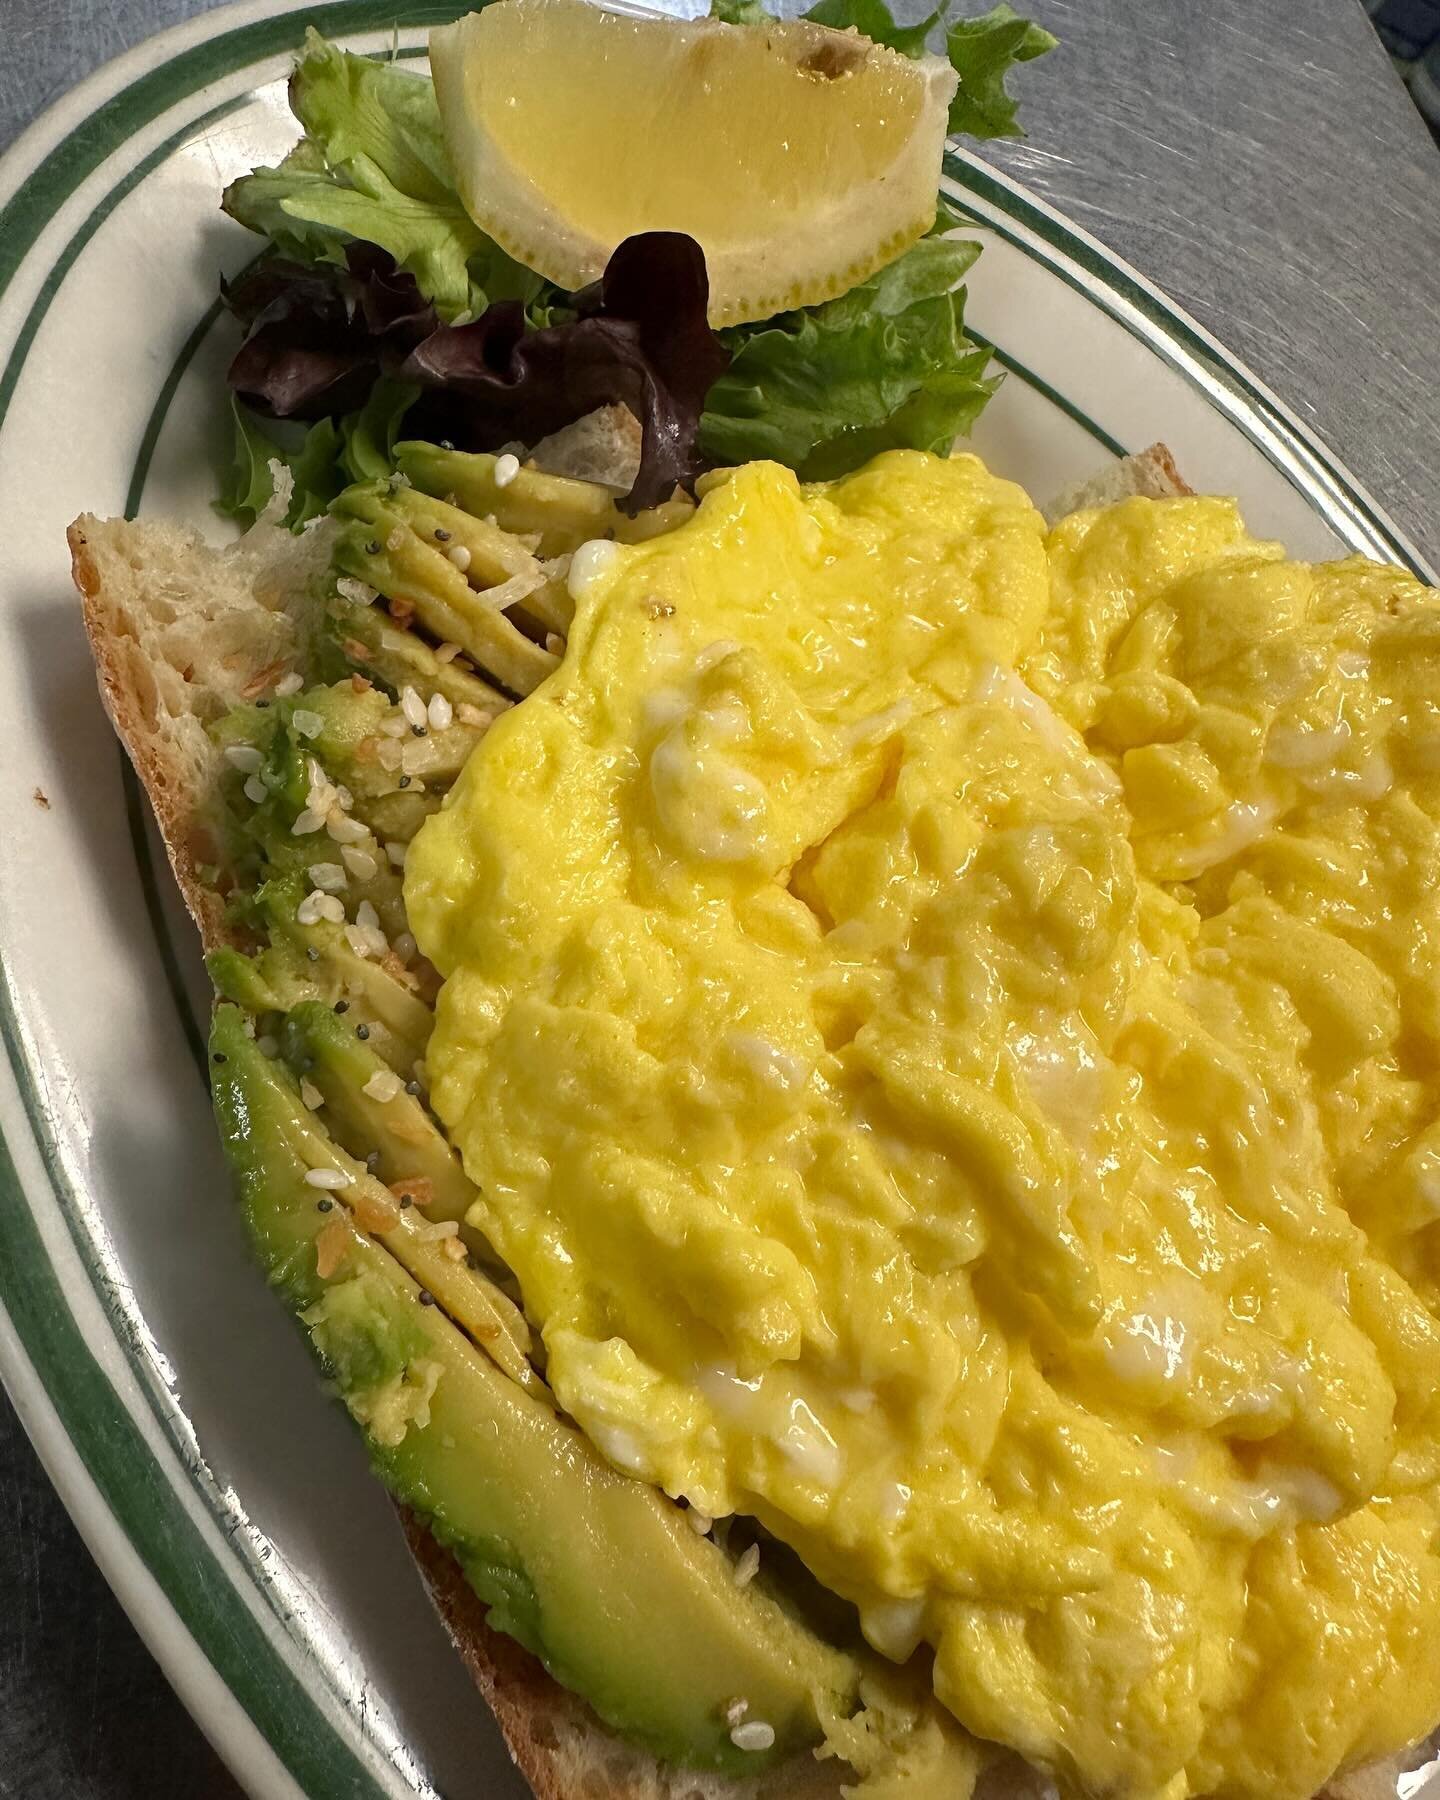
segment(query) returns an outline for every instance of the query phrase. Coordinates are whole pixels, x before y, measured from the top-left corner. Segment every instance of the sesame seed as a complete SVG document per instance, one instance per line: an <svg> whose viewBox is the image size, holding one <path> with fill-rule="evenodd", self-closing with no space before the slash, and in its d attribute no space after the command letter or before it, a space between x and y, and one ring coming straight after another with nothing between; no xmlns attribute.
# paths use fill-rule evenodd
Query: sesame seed
<svg viewBox="0 0 1440 1800"><path fill-rule="evenodd" d="M258 775L250 775L246 780L243 786L244 795L257 805L263 804L268 797L268 791L264 783Z"/></svg>
<svg viewBox="0 0 1440 1800"><path fill-rule="evenodd" d="M428 722L431 727L437 730L443 730L449 727L453 721L453 709L451 703L443 694L436 692L430 698L427 710Z"/></svg>
<svg viewBox="0 0 1440 1800"><path fill-rule="evenodd" d="M269 699L262 698L256 700L254 703L257 709L263 709L267 708L272 704Z"/></svg>
<svg viewBox="0 0 1440 1800"><path fill-rule="evenodd" d="M372 555L379 555L382 546L378 540L371 540L366 543L365 548L367 554Z"/></svg>
<svg viewBox="0 0 1440 1800"><path fill-rule="evenodd" d="M775 1743L775 1733L773 1727L763 1720L747 1720L731 1728L730 1735L733 1744L742 1751L759 1752L769 1750Z"/></svg>
<svg viewBox="0 0 1440 1800"><path fill-rule="evenodd" d="M412 728L424 726L428 717L426 704L417 691L412 685L407 685L401 690L400 703L405 719Z"/></svg>
<svg viewBox="0 0 1440 1800"><path fill-rule="evenodd" d="M222 1065L226 1063L228 1059L225 1053L221 1052L215 1052L212 1058L213 1063L217 1065Z"/></svg>
<svg viewBox="0 0 1440 1800"><path fill-rule="evenodd" d="M418 949L415 938L408 932L401 932L393 939L391 947L402 963L408 965L416 956Z"/></svg>
<svg viewBox="0 0 1440 1800"><path fill-rule="evenodd" d="M369 836L368 829L360 820L351 818L337 808L331 810L326 820L326 831L332 840L343 845L351 845L362 842Z"/></svg>
<svg viewBox="0 0 1440 1800"><path fill-rule="evenodd" d="M346 924L343 929L343 933L350 948L354 954L363 959L371 955L372 947L371 935L355 924Z"/></svg>
<svg viewBox="0 0 1440 1800"><path fill-rule="evenodd" d="M558 633L551 632L546 634L545 649L551 654L558 657L564 653L565 641Z"/></svg>
<svg viewBox="0 0 1440 1800"><path fill-rule="evenodd" d="M312 740L319 736L324 727L323 715L307 709L296 709L291 714L290 723L297 732L307 739Z"/></svg>
<svg viewBox="0 0 1440 1800"><path fill-rule="evenodd" d="M341 999L334 1003L333 1012L338 1015L342 1015L349 1010L350 1003L346 999Z"/></svg>
<svg viewBox="0 0 1440 1800"><path fill-rule="evenodd" d="M471 565L471 551L463 545L452 545L447 554L449 560L456 569L463 574L467 572Z"/></svg>
<svg viewBox="0 0 1440 1800"><path fill-rule="evenodd" d="M301 1099L306 1108L312 1111L318 1110L324 1103L323 1093L309 1080L302 1079L300 1086Z"/></svg>
<svg viewBox="0 0 1440 1800"><path fill-rule="evenodd" d="M386 855L391 865L397 868L404 868L408 847L405 843L391 840L387 842L385 846Z"/></svg>
<svg viewBox="0 0 1440 1800"><path fill-rule="evenodd" d="M739 1588L747 1587L758 1571L760 1560L759 1544L752 1543L741 1555L735 1564L733 1575L735 1585Z"/></svg>
<svg viewBox="0 0 1440 1800"><path fill-rule="evenodd" d="M497 458L493 471L493 478L496 487L502 489L511 484L521 470L518 458L512 453L505 453Z"/></svg>
<svg viewBox="0 0 1440 1800"><path fill-rule="evenodd" d="M374 906L369 900L362 900L357 908L356 917L356 923L368 929L374 930L379 928L379 916Z"/></svg>
<svg viewBox="0 0 1440 1800"><path fill-rule="evenodd" d="M409 774L403 774L399 777L398 786L401 790L407 788L411 785L412 778Z"/></svg>
<svg viewBox="0 0 1440 1800"><path fill-rule="evenodd" d="M402 1085L398 1076L388 1070L378 1070L363 1085L362 1092L369 1097L383 1104L393 1100L402 1090Z"/></svg>
<svg viewBox="0 0 1440 1800"><path fill-rule="evenodd" d="M379 866L375 857L369 852L348 843L342 846L341 854L344 865L358 880L367 881L373 879L377 873Z"/></svg>
<svg viewBox="0 0 1440 1800"><path fill-rule="evenodd" d="M304 684L302 675L296 671L292 671L275 684L274 693L277 698L288 697L300 691Z"/></svg>
<svg viewBox="0 0 1440 1800"><path fill-rule="evenodd" d="M323 895L317 903L317 909L320 917L330 923L339 924L343 923L345 916L344 907L340 899L333 895Z"/></svg>
<svg viewBox="0 0 1440 1800"><path fill-rule="evenodd" d="M335 893L343 890L347 885L346 871L340 864L328 862L320 862L308 867L307 874L313 888L326 893Z"/></svg>
<svg viewBox="0 0 1440 1800"><path fill-rule="evenodd" d="M434 537L437 542L446 543L450 541L452 535L447 529L437 527L434 531Z"/></svg>
<svg viewBox="0 0 1440 1800"><path fill-rule="evenodd" d="M263 759L262 753L257 747L247 744L235 744L227 747L224 753L227 760L234 768L248 774L256 773L262 765Z"/></svg>
<svg viewBox="0 0 1440 1800"><path fill-rule="evenodd" d="M456 716L461 723L478 729L488 729L494 721L494 715L467 702L462 702L456 710Z"/></svg>
<svg viewBox="0 0 1440 1800"><path fill-rule="evenodd" d="M419 1081L413 1079L405 1083L405 1092L412 1096L418 1096L422 1091L421 1085Z"/></svg>
<svg viewBox="0 0 1440 1800"><path fill-rule="evenodd" d="M325 822L323 815L310 806L305 806L297 816L291 828L292 835L308 835L319 830Z"/></svg>
<svg viewBox="0 0 1440 1800"><path fill-rule="evenodd" d="M423 1306L429 1306L434 1304L434 1295L427 1289L422 1288L419 1292L418 1297L419 1304Z"/></svg>
<svg viewBox="0 0 1440 1800"><path fill-rule="evenodd" d="M323 1213L333 1210L334 1205L334 1201L327 1197L323 1197L316 1202L317 1210Z"/></svg>
<svg viewBox="0 0 1440 1800"><path fill-rule="evenodd" d="M370 1030L368 1024L362 1023L357 1025L355 1029L357 1038L363 1041L369 1040Z"/></svg>
<svg viewBox="0 0 1440 1800"><path fill-rule="evenodd" d="M321 1167L307 1170L305 1176L306 1183L318 1189L337 1190L346 1188L351 1185L349 1176L337 1169Z"/></svg>

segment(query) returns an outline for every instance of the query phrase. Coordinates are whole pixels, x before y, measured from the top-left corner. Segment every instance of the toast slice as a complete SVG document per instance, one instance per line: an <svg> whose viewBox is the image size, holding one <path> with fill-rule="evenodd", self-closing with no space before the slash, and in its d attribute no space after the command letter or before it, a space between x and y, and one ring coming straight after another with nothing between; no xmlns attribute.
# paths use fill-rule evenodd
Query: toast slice
<svg viewBox="0 0 1440 1800"><path fill-rule="evenodd" d="M205 878L225 856L212 807L222 762L205 726L303 665L321 602L331 546L325 521L296 536L263 518L237 543L217 549L192 530L155 521L102 521L86 514L68 530L72 564L105 708L151 800L175 875L208 951L233 940L221 895ZM406 1538L455 1645L495 1715L516 1764L542 1800L831 1800L852 1777L846 1764L804 1756L745 1780L664 1765L603 1725L582 1699L559 1686L529 1652L488 1626L485 1607L416 1514L400 1507ZM1163 445L1122 460L1067 496L1057 513L1137 495L1189 493ZM583 464L589 479L624 476L623 462L633 449L623 425L605 418L551 450L544 463L554 473ZM1000 1786L1008 1797L1027 1793L1036 1779L1011 1762Z"/></svg>

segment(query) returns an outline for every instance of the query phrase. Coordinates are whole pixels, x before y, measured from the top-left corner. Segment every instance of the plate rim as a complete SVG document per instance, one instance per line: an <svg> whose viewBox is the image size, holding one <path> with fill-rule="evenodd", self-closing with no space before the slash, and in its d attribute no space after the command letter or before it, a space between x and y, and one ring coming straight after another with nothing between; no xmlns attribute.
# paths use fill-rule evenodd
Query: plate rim
<svg viewBox="0 0 1440 1800"><path fill-rule="evenodd" d="M179 1510L171 1478L135 1429L128 1402L88 1347L57 1283L53 1302L78 1357L33 1355L41 1334L21 1329L13 1282L0 1282L0 1376L48 1474L119 1600L195 1719L248 1792L271 1796L341 1792L379 1796L386 1791L308 1695L305 1706L340 1756L341 1768L324 1767L324 1785L297 1785L292 1731L260 1724L225 1669L214 1623L186 1617L151 1548L148 1554L90 1465L85 1435L44 1380L53 1371L62 1390L80 1362L104 1385ZM201 90L205 80L295 50L297 14L328 35L354 35L390 26L413 31L457 14L447 0L280 0L234 0L142 40L64 93L27 126L0 157L0 227L19 218L19 230L0 231L0 318L13 280L25 268L57 205L106 165L137 132ZM1056 262L1049 265L1154 349L1173 361L1335 527L1331 504L1424 580L1438 579L1424 556L1319 437L1233 354L1138 270L1015 179L968 150L951 146L945 171L1002 217L1013 218L1091 278L1077 282ZM22 1008L0 945L0 1019L4 1040L4 1134L0 1136L0 1275L12 1270L17 1243L28 1236L25 1266L55 1272L29 1204L30 1185L17 1165L38 1161L49 1196L65 1209L24 1040ZM34 303L18 321L0 373L0 428L38 321ZM43 277L39 299L46 307L101 218L92 214L58 251ZM198 1545L227 1607L248 1612L231 1573L201 1540ZM174 146L169 138L121 180L133 185ZM243 38L235 60L214 68L218 43ZM300 1686L262 1632L261 1641L293 1692ZM139 1376L140 1353L121 1345L128 1372ZM1266 428L1260 438L1247 428L1246 415Z"/></svg>

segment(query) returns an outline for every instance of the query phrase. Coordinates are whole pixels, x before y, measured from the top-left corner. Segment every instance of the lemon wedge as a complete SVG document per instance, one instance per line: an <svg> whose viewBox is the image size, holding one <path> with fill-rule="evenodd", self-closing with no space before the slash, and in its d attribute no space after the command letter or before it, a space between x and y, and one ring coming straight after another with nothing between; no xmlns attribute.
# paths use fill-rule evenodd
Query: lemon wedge
<svg viewBox="0 0 1440 1800"><path fill-rule="evenodd" d="M445 136L462 200L474 221L513 257L568 290L599 277L614 246L633 232L664 229L688 233L704 247L710 278L709 319L714 326L756 319L840 295L908 248L933 222L940 159L956 76L940 57L912 60L857 35L799 21L748 26L607 12L583 0L499 0L431 34L430 56Z"/></svg>

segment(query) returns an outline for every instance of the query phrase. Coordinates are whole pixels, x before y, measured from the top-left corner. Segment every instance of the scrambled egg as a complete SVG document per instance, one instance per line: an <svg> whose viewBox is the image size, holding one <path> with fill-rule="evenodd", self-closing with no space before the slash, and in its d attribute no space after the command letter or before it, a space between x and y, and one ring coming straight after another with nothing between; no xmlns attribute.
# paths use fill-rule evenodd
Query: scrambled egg
<svg viewBox="0 0 1440 1800"><path fill-rule="evenodd" d="M1419 1739L1440 1715L1440 597L1393 568L1289 563L1222 499L1133 500L1046 528L1022 492L979 464L899 452L827 487L763 463L727 474L681 530L616 554L581 604L562 669L496 726L410 854L405 888L414 930L446 978L429 1056L436 1105L484 1192L477 1219L521 1278L560 1399L610 1458L712 1514L751 1513L858 1608L869 1641L896 1660L933 1645L935 1690L961 1721L1093 1793L1307 1796L1333 1771Z"/></svg>

